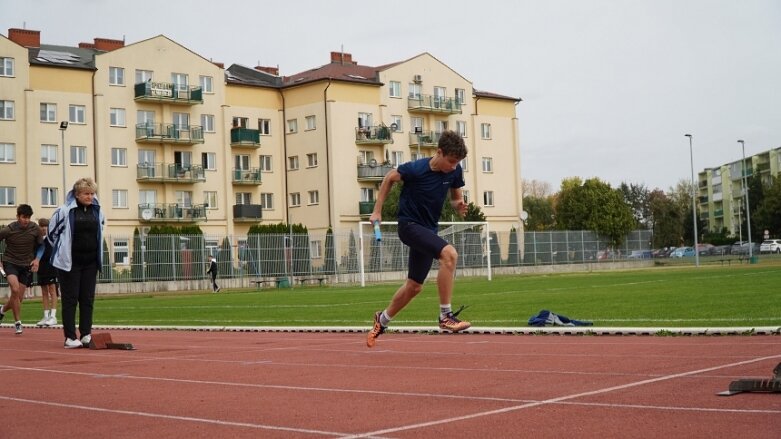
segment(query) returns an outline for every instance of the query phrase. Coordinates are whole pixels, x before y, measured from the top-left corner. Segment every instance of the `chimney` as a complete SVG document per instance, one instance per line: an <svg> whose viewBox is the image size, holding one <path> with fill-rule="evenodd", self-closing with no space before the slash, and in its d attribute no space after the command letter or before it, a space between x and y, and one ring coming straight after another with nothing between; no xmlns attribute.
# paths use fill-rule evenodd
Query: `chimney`
<svg viewBox="0 0 781 439"><path fill-rule="evenodd" d="M40 46L40 31L23 29L13 28L8 28L8 38L12 41L22 46L26 47L39 48Z"/></svg>
<svg viewBox="0 0 781 439"><path fill-rule="evenodd" d="M108 52L117 49L124 47L124 40L119 40L103 38L94 38L94 47L95 49Z"/></svg>
<svg viewBox="0 0 781 439"><path fill-rule="evenodd" d="M80 42L82 43L79 43L78 47L84 49L94 49L96 48L94 44L92 43Z"/></svg>
<svg viewBox="0 0 781 439"><path fill-rule="evenodd" d="M353 65L358 63L352 61L352 57L350 53L340 52L331 52L331 63L338 63L344 65Z"/></svg>
<svg viewBox="0 0 781 439"><path fill-rule="evenodd" d="M256 70L267 73L277 76L279 76L279 69L280 68L276 67L256 66L255 69Z"/></svg>

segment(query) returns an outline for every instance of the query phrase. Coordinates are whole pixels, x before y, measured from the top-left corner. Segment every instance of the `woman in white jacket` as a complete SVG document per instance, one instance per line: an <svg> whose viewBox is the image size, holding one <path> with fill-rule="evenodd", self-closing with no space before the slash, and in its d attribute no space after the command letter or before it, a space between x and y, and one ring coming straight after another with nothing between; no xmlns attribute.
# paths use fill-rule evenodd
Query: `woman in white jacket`
<svg viewBox="0 0 781 439"><path fill-rule="evenodd" d="M91 178L80 178L74 185L72 190L68 193L65 203L55 211L50 221L47 238L52 247L52 265L57 268L61 291L62 319L65 340L64 347L68 349L88 346L91 340L92 321L97 275L102 266L102 237L105 220L96 196L97 186ZM79 309L79 328L80 340L76 334L75 317L77 305Z"/></svg>

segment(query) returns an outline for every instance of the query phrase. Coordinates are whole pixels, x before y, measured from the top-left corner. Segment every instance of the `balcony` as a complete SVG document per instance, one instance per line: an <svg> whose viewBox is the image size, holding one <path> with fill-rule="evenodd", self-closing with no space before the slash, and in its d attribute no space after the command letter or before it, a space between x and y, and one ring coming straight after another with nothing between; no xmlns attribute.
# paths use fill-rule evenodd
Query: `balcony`
<svg viewBox="0 0 781 439"><path fill-rule="evenodd" d="M390 128L386 126L372 126L368 127L355 127L355 143L359 145L378 144L391 144L393 141Z"/></svg>
<svg viewBox="0 0 781 439"><path fill-rule="evenodd" d="M451 98L428 95L418 95L408 96L408 112L429 113L461 114L462 112L460 103L455 98Z"/></svg>
<svg viewBox="0 0 781 439"><path fill-rule="evenodd" d="M252 204L238 204L233 206L233 222L258 222L262 220L262 205Z"/></svg>
<svg viewBox="0 0 781 439"><path fill-rule="evenodd" d="M140 221L149 223L154 222L162 223L173 222L197 222L206 221L206 205L187 205L176 203L153 203L149 204L138 204L138 217Z"/></svg>
<svg viewBox="0 0 781 439"><path fill-rule="evenodd" d="M148 102L165 103L181 105L194 105L203 103L203 96L201 87L187 87L181 90L178 85L173 83L154 82L148 81L149 82L138 83L134 85L135 93L135 101Z"/></svg>
<svg viewBox="0 0 781 439"><path fill-rule="evenodd" d="M358 181L381 181L388 172L393 169L392 165L388 163L379 164L373 161L368 164L357 164L357 177Z"/></svg>
<svg viewBox="0 0 781 439"><path fill-rule="evenodd" d="M717 209L712 213L714 213L714 217L718 218L723 217L723 209Z"/></svg>
<svg viewBox="0 0 781 439"><path fill-rule="evenodd" d="M231 147L258 148L261 146L260 139L260 134L259 130L239 127L235 127L231 129Z"/></svg>
<svg viewBox="0 0 781 439"><path fill-rule="evenodd" d="M136 181L141 182L166 183L192 184L206 181L205 173L202 165L183 165L175 163L156 163L152 164L137 164L137 176Z"/></svg>
<svg viewBox="0 0 781 439"><path fill-rule="evenodd" d="M432 131L422 131L418 132L409 134L409 143L411 147L428 148L437 148L439 139L442 133L436 133Z"/></svg>
<svg viewBox="0 0 781 439"><path fill-rule="evenodd" d="M766 163L758 163L756 167L758 173L766 173L770 172L771 166L769 162L764 162Z"/></svg>
<svg viewBox="0 0 781 439"><path fill-rule="evenodd" d="M261 173L259 168L240 169L234 168L232 170L232 183L235 185L261 185Z"/></svg>
<svg viewBox="0 0 781 439"><path fill-rule="evenodd" d="M376 201L360 201L359 204L359 212L360 216L365 217L369 217L372 213L374 208L375 202Z"/></svg>
<svg viewBox="0 0 781 439"><path fill-rule="evenodd" d="M136 125L136 142L143 143L171 143L179 145L192 145L198 143L204 143L203 130L201 126L191 125L183 125L156 123L141 123Z"/></svg>

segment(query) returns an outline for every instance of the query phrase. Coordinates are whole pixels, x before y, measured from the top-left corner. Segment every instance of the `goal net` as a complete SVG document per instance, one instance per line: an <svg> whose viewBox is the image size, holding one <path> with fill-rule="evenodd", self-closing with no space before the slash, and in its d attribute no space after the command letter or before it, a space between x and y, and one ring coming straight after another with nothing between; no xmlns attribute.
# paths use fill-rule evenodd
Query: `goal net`
<svg viewBox="0 0 781 439"><path fill-rule="evenodd" d="M380 240L377 239L373 225L367 221L361 221L359 225L359 271L361 286L365 286L366 281L376 281L406 279L409 248L400 241L397 231L398 222L382 222L380 226ZM492 275L490 261L489 226L487 222L440 222L438 235L454 246L459 254L456 275L461 276L486 276L489 281ZM434 278L439 267L436 259L429 274L429 279Z"/></svg>

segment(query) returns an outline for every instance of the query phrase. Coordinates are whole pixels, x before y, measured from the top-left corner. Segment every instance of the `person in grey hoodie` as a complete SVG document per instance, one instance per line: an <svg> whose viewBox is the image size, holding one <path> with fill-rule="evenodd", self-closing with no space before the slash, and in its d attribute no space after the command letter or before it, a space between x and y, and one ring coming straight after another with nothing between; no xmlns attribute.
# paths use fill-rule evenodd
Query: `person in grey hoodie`
<svg viewBox="0 0 781 439"><path fill-rule="evenodd" d="M92 319L97 277L102 265L102 237L105 218L96 196L97 186L91 178L81 178L75 182L63 205L57 208L50 221L47 238L52 247L52 265L57 268L61 291L62 321L65 338L65 349L87 347L91 340ZM77 338L75 320L77 305L79 309L79 331L81 338Z"/></svg>

